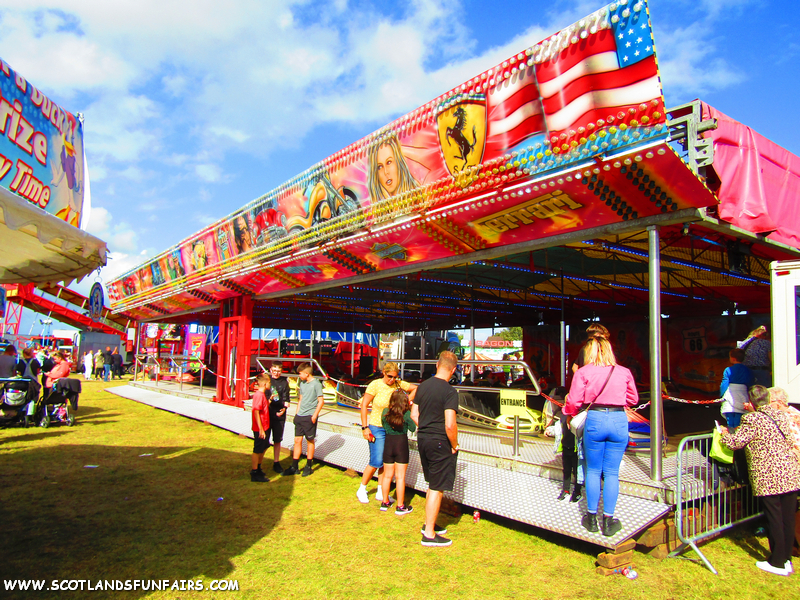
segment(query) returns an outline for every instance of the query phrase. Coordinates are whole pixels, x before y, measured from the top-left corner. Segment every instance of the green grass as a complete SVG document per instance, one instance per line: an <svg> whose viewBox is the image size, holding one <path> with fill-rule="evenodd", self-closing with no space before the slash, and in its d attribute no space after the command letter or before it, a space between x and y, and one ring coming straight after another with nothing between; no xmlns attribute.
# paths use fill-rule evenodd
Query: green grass
<svg viewBox="0 0 800 600"><path fill-rule="evenodd" d="M716 577L700 564L685 560L658 560L636 553L637 580L594 574L594 559L602 548L486 514L477 525L468 514L460 518L442 517L455 544L447 549L426 549L419 545L425 498L412 496L415 513L402 517L380 512L374 501L364 507L354 499L358 481L333 466L316 466L312 478L272 476L269 484L251 484L248 474L252 441L223 430L124 399L102 391L108 384L86 382L76 427L0 430L0 497L4 515L0 548L0 571L5 579L58 579L117 580L136 579L201 580L237 579L240 592L4 592L4 598L140 598L234 597L249 598L608 598L686 599L697 598L796 598L797 579L776 577L756 570L753 563L765 553L766 539L752 537L752 528L743 528L703 546L703 550L721 573ZM264 470L272 473L269 459Z"/></svg>

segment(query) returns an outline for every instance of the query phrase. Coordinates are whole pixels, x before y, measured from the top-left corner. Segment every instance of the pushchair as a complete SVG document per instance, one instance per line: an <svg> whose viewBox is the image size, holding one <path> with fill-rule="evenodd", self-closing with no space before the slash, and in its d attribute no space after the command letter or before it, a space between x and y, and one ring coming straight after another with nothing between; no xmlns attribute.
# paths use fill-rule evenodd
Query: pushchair
<svg viewBox="0 0 800 600"><path fill-rule="evenodd" d="M81 391L81 380L64 378L54 381L52 388L45 388L41 403L41 416L40 425L45 428L55 423L64 423L72 427L75 423L75 413L78 409L78 402Z"/></svg>
<svg viewBox="0 0 800 600"><path fill-rule="evenodd" d="M20 377L0 378L0 426L20 425L26 428L35 422L35 416L40 408L40 386L37 381Z"/></svg>

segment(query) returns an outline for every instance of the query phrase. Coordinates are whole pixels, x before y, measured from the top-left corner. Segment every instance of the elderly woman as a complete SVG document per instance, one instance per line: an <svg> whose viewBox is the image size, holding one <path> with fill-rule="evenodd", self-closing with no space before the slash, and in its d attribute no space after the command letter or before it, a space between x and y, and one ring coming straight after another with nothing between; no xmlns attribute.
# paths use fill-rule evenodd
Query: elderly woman
<svg viewBox="0 0 800 600"><path fill-rule="evenodd" d="M376 500L380 502L390 502L388 497L384 499L382 491L383 475L383 458L386 432L382 425L381 416L384 408L388 408L392 393L398 389L404 389L408 394L409 400L413 402L417 387L399 379L399 366L393 362L387 362L382 369L383 377L375 380L369 384L361 401L362 436L369 442L369 463L364 471L361 483L356 495L360 502L365 504L369 502L366 486L378 470L378 488L376 494ZM372 410L371 414L367 414L371 405Z"/></svg>
<svg viewBox="0 0 800 600"><path fill-rule="evenodd" d="M749 393L754 412L743 416L739 428L732 434L719 425L722 441L730 448L735 450L745 448L749 469L750 479L754 495L761 497L768 524L768 538L771 555L768 560L755 563L758 568L777 575L789 576L793 571L791 557L797 502L797 493L800 488L800 464L792 452L792 431L790 422L784 413L770 406L769 392L765 387L757 385L751 388Z"/></svg>
<svg viewBox="0 0 800 600"><path fill-rule="evenodd" d="M602 476L604 505L602 525L602 534L609 537L621 530L622 524L614 516L619 490L619 468L629 439L626 406L635 406L638 402L638 395L632 374L627 368L617 364L611 345L602 333L596 333L586 344L584 353L585 365L576 372L563 412L569 417L576 415L584 405L589 405L583 432L584 453L587 465L586 482L587 512L582 519L582 526L590 532L598 532L597 514Z"/></svg>

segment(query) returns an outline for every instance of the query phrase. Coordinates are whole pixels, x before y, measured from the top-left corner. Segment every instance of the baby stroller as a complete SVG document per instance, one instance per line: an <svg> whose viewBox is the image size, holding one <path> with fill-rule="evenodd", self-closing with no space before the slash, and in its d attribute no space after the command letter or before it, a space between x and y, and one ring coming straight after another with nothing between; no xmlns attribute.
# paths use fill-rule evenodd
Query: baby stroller
<svg viewBox="0 0 800 600"><path fill-rule="evenodd" d="M37 381L26 378L15 377L11 378L0 378L0 426L19 425L27 427L35 421L35 416L40 407L39 400L40 387Z"/></svg>
<svg viewBox="0 0 800 600"><path fill-rule="evenodd" d="M78 408L78 402L81 391L81 384L79 379L56 379L52 388L44 390L41 405L42 416L39 424L45 429L54 423L64 423L72 427L75 423L75 413Z"/></svg>

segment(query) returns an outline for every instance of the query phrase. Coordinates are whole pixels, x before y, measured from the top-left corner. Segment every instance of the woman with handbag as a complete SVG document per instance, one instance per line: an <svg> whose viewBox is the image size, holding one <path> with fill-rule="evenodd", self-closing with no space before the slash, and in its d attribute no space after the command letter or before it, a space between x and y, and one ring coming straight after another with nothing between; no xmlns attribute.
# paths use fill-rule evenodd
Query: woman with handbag
<svg viewBox="0 0 800 600"><path fill-rule="evenodd" d="M769 392L765 387L757 385L750 388L749 395L754 411L743 416L740 425L733 434L718 424L723 443L733 450L745 448L753 494L761 498L768 524L768 538L771 555L768 560L755 563L758 568L777 575L789 576L793 571L791 560L798 492L800 488L800 463L793 445L791 425L787 418L781 411L769 406Z"/></svg>
<svg viewBox="0 0 800 600"><path fill-rule="evenodd" d="M597 516L600 495L601 475L604 479L603 486L604 511L601 525L603 535L611 537L623 528L620 521L613 517L619 492L619 469L628 441L628 422L624 407L638 404L638 395L632 375L628 369L617 364L611 345L603 335L596 334L587 343L584 355L586 364L576 372L563 412L572 417L572 421L585 419L583 430L584 451L587 464L586 482L587 512L582 519L582 526L590 532L599 532ZM584 404L589 406L584 412L580 412Z"/></svg>

